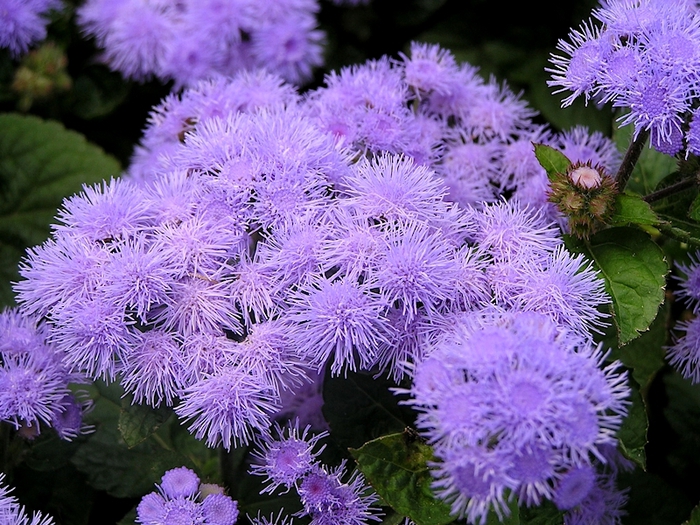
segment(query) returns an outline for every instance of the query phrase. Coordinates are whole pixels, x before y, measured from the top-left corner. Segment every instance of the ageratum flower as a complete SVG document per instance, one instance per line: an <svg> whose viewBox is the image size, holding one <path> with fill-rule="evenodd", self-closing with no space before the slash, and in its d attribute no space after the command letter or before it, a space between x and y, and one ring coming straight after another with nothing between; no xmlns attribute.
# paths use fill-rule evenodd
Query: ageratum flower
<svg viewBox="0 0 700 525"><path fill-rule="evenodd" d="M317 446L319 441L327 436L328 432L321 432L310 435L310 424L300 431L299 420L295 419L294 423L289 423L283 427L276 422L272 431L269 435L263 435L256 440L256 448L252 455L254 459L250 472L255 475L264 476L266 485L261 493L274 493L279 487L283 487L285 492L289 491L300 480L318 465L318 456L325 449L325 445Z"/></svg>
<svg viewBox="0 0 700 525"><path fill-rule="evenodd" d="M560 40L556 47L563 55L552 55L550 60L554 67L546 69L553 75L548 85L557 88L555 92L571 91L561 105L568 106L579 96L603 102L611 102L613 107L626 109L619 119L620 125L633 125L635 139L643 130L651 134L651 144L660 151L675 154L682 150L685 114L692 109L698 86L696 71L700 63L700 14L695 4L683 0L630 2L625 0L610 0L592 11L597 22L590 21L570 32L569 41Z"/></svg>
<svg viewBox="0 0 700 525"><path fill-rule="evenodd" d="M176 523L195 523L203 525L234 525L237 521L239 513L237 502L224 494L222 487L202 484L197 474L187 467L178 467L165 472L161 479L161 483L156 485L158 490L145 495L141 500L136 509L136 522L142 525L168 525Z"/></svg>
<svg viewBox="0 0 700 525"><path fill-rule="evenodd" d="M28 51L31 45L46 38L47 31L46 27L49 21L48 16L51 11L62 7L61 0L3 0L0 4L0 48L7 48L13 57L17 57Z"/></svg>
<svg viewBox="0 0 700 525"><path fill-rule="evenodd" d="M490 509L500 516L507 515L507 493L518 493L520 504L530 506L555 497L555 487L564 473L604 459L598 447L616 444L615 436L627 411L629 388L619 362L604 364L605 354L585 339L557 325L547 316L535 313L506 312L491 309L463 316L454 329L433 345L427 358L416 365L409 403L418 410L417 427L434 448L438 460L433 466L434 487L437 495L449 502L454 516L466 518L469 523L484 523Z"/></svg>

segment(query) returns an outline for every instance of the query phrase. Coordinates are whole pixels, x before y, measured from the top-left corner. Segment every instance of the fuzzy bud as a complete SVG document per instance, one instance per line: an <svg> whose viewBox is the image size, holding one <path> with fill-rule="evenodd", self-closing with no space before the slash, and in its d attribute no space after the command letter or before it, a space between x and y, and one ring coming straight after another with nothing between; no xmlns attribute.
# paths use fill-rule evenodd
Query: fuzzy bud
<svg viewBox="0 0 700 525"><path fill-rule="evenodd" d="M550 182L549 200L558 206L560 211L568 217L571 233L581 238L587 238L598 230L608 221L614 210L614 203L617 192L616 185L613 179L598 166L592 166L588 163L573 163L565 173L557 173Z"/></svg>

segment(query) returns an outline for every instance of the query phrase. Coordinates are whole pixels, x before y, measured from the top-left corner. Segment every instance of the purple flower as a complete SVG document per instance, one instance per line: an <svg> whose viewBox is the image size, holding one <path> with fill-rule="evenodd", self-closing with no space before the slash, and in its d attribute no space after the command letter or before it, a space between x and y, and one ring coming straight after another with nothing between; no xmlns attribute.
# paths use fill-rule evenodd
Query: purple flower
<svg viewBox="0 0 700 525"><path fill-rule="evenodd" d="M272 434L262 436L256 440L257 449L253 453L254 463L250 470L251 474L264 476L267 484L262 493L273 493L278 487L283 487L286 493L300 480L314 469L318 463L318 457L324 449L325 445L317 446L319 441L326 437L329 433L323 431L309 436L310 426L308 425L300 431L298 418L293 425L289 423L283 427L275 422Z"/></svg>
<svg viewBox="0 0 700 525"><path fill-rule="evenodd" d="M687 307L691 309L694 313L698 313L700 306L700 252L695 252L688 255L689 260L686 262L677 263L678 268L682 275L675 278L679 283L679 288L677 292L678 296L685 301Z"/></svg>
<svg viewBox="0 0 700 525"><path fill-rule="evenodd" d="M157 485L158 491L149 493L142 498L136 509L136 522L143 525L166 525L178 523L193 523L211 525L235 525L239 513L237 503L224 493L222 487L201 484L199 477L192 469L183 466L166 471L161 479L161 483Z"/></svg>
<svg viewBox="0 0 700 525"><path fill-rule="evenodd" d="M557 325L543 314L488 311L465 316L431 348L428 358L415 365L412 405L419 411L416 425L433 446L438 459L433 472L437 494L447 500L456 516L467 518L470 523L484 523L489 508L501 515L506 514L505 495L508 491L518 494L521 505L537 505L543 499L553 499L555 481L572 467L590 464L594 458L602 459L598 446L616 443L615 434L627 409L629 390L619 362L603 366L604 355L588 341Z"/></svg>
<svg viewBox="0 0 700 525"><path fill-rule="evenodd" d="M214 493L206 496L201 504L203 516L206 524L211 525L234 525L237 521L239 514L238 504L228 496L222 493Z"/></svg>
<svg viewBox="0 0 700 525"><path fill-rule="evenodd" d="M186 366L181 345L171 333L160 329L155 328L144 332L136 332L134 341L130 349L122 359L120 370L121 378L121 383L125 390L133 394L133 402L139 404L144 403L150 406L157 407L164 402L168 406L172 406L184 382Z"/></svg>
<svg viewBox="0 0 700 525"><path fill-rule="evenodd" d="M39 322L35 316L23 315L16 307L0 312L0 331L2 338L0 345L0 420L9 422L16 428L31 428L34 434L39 434L42 423L55 429L61 439L69 440L80 434L86 433L91 429L82 423L82 416L91 406L89 401L78 401L68 388L69 383L85 383L86 379L82 375L70 372L61 359L61 355L55 346L51 344L45 324Z"/></svg>
<svg viewBox="0 0 700 525"><path fill-rule="evenodd" d="M406 219L426 221L437 220L448 206L445 201L446 189L439 177L427 167L416 163L408 156L381 153L369 160L363 158L353 168L353 172L342 180L342 188L348 197L342 201L342 206L350 206L358 216L376 221Z"/></svg>
<svg viewBox="0 0 700 525"><path fill-rule="evenodd" d="M386 304L383 298L373 290L370 283L359 284L349 279L336 279L321 278L313 280L289 298L290 307L283 318L292 339L312 366L316 366L320 371L330 360L332 373L336 375L347 370L356 370L358 362L361 369L367 369L375 359L374 350L379 344L388 342L391 332L384 315Z"/></svg>
<svg viewBox="0 0 700 525"><path fill-rule="evenodd" d="M49 22L48 15L52 10L62 8L61 0L2 0L0 7L0 48L9 48L11 55L15 58L28 51L31 45L46 38L46 27Z"/></svg>
<svg viewBox="0 0 700 525"><path fill-rule="evenodd" d="M528 206L517 201L508 201L504 200L488 205L479 210L470 210L470 216L473 221L469 229L470 236L480 249L490 255L494 260L507 262L517 260L533 259L544 255L552 251L562 243L561 232L559 228L545 216L541 209Z"/></svg>
<svg viewBox="0 0 700 525"><path fill-rule="evenodd" d="M688 321L681 321L676 324L675 329L677 331L674 335L673 342L667 349L667 359L672 366L681 373L684 378L689 379L693 384L700 383L700 317L695 317Z"/></svg>
<svg viewBox="0 0 700 525"><path fill-rule="evenodd" d="M381 521L378 513L379 509L373 506L378 501L378 497L373 491L368 493L364 478L359 471L354 471L347 481L341 481L346 474L344 461L339 467L328 471L321 467L315 469L304 477L298 486L298 492L304 507L297 515L311 517L311 525L365 525L370 521Z"/></svg>
<svg viewBox="0 0 700 525"><path fill-rule="evenodd" d="M221 444L226 450L251 442L254 429L266 431L271 426L271 416L279 407L279 395L272 386L267 383L263 377L257 377L235 368L227 368L218 373L204 377L192 385L185 388L181 396L181 403L174 409L179 417L189 423L188 429L197 439L204 440L210 448Z"/></svg>
<svg viewBox="0 0 700 525"><path fill-rule="evenodd" d="M274 71L287 81L294 84L301 85L311 80L314 69L324 64L323 49L326 33L318 29L316 19L313 13L300 11L290 13L289 17L258 26L251 33L251 53L256 64Z"/></svg>
<svg viewBox="0 0 700 525"><path fill-rule="evenodd" d="M178 9L169 2L162 0L95 0L84 4L77 11L77 21L79 26L86 35L95 37L98 45L104 49L103 60L114 69L123 73L125 77L137 80L144 80L159 73L170 48L176 41Z"/></svg>
<svg viewBox="0 0 700 525"><path fill-rule="evenodd" d="M412 41L410 45L410 51L408 56L400 52L402 70L405 82L415 91L416 98L420 99L433 92L443 94L448 94L454 80L458 75L459 69L456 61L452 53L438 45Z"/></svg>

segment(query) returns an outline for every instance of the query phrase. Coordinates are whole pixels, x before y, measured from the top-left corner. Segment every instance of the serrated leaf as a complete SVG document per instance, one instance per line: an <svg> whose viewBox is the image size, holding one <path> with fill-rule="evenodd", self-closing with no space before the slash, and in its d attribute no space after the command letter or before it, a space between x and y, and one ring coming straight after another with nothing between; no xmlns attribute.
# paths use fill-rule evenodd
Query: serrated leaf
<svg viewBox="0 0 700 525"><path fill-rule="evenodd" d="M132 404L130 396L122 399L122 404L119 416L118 427L120 434L130 449L149 438L173 413L172 409L162 406L158 408L154 408L144 405Z"/></svg>
<svg viewBox="0 0 700 525"><path fill-rule="evenodd" d="M645 448L647 441L648 420L646 410L643 399L639 391L639 387L635 381L630 381L631 393L631 404L628 409L628 413L623 422L617 434L621 451L628 458L637 464L643 469L646 469L646 455Z"/></svg>
<svg viewBox="0 0 700 525"><path fill-rule="evenodd" d="M592 260L604 279L606 290L612 299L613 317L617 329L619 346L631 341L647 330L656 316L660 305L664 302L666 278L669 269L663 251L644 231L630 227L615 227L600 231L588 240L567 239L567 245L574 251L584 253Z"/></svg>
<svg viewBox="0 0 700 525"><path fill-rule="evenodd" d="M84 183L88 184L119 175L121 171L119 163L100 148L88 142L83 135L67 129L58 122L43 120L33 116L5 113L0 115L0 208L0 298L4 304L12 304L14 300L9 282L18 279L16 267L26 248L43 242L49 235L49 227L63 199L79 191Z"/></svg>
<svg viewBox="0 0 700 525"><path fill-rule="evenodd" d="M571 161L560 151L548 145L542 144L535 144L535 155L539 163L545 170L550 181L554 180L555 176L566 172L571 164Z"/></svg>
<svg viewBox="0 0 700 525"><path fill-rule="evenodd" d="M361 448L349 450L357 462L360 470L384 501L399 513L410 518L418 525L443 525L456 520L450 513L450 506L435 497L430 487L432 479L427 462L433 459L433 449L418 440L412 439L406 433L396 433L367 442Z"/></svg>
<svg viewBox="0 0 700 525"><path fill-rule="evenodd" d="M383 377L376 378L366 373L348 373L346 377L331 377L327 373L323 386L323 413L330 427L333 438L343 447L360 447L366 442L384 435L403 431L406 427L414 425L416 413L410 407L399 404L401 397L395 395L389 390L397 385Z"/></svg>
<svg viewBox="0 0 700 525"><path fill-rule="evenodd" d="M610 220L610 224L619 226L626 225L658 225L661 221L649 204L637 195L626 193L619 193L615 199L614 212Z"/></svg>

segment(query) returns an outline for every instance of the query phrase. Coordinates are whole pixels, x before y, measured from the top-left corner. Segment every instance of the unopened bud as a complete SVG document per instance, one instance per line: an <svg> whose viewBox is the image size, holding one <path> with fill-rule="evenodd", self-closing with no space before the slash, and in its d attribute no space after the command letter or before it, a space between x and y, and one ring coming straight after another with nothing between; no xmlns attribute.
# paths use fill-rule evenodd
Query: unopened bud
<svg viewBox="0 0 700 525"><path fill-rule="evenodd" d="M602 178L598 170L592 167L586 165L582 165L573 169L568 175L574 184L582 188L591 189L600 186Z"/></svg>

